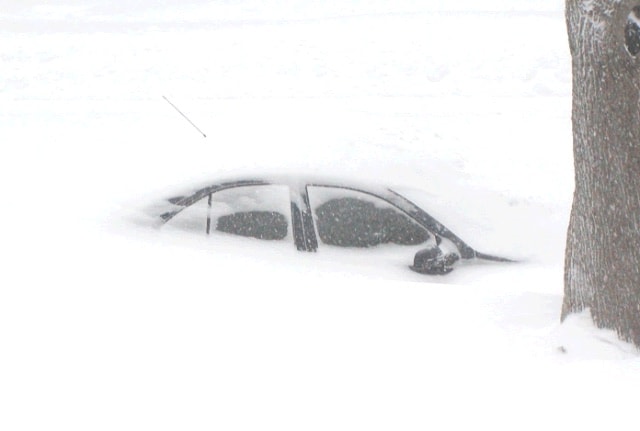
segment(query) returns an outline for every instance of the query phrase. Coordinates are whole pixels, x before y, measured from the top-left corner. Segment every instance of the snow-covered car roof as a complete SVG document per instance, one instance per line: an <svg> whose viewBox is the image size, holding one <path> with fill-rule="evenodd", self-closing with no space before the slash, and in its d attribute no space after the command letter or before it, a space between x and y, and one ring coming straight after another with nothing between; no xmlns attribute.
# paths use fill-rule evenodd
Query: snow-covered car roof
<svg viewBox="0 0 640 431"><path fill-rule="evenodd" d="M361 193L383 200L403 213L438 238L445 238L455 245L462 259L472 259L476 258L497 261L509 261L507 259L478 252L426 211L405 197L388 187L380 185L368 184L329 178L309 178L289 176L285 177L267 176L263 177L242 178L214 181L205 185L188 188L181 193L168 198L161 204L155 207L154 211L160 225L167 223L187 208L207 197L221 191L229 189L254 186L277 185L287 186L290 190L294 236L297 248L302 251L315 251L317 247L317 236L311 220L311 210L307 191L309 187L322 187L348 190Z"/></svg>

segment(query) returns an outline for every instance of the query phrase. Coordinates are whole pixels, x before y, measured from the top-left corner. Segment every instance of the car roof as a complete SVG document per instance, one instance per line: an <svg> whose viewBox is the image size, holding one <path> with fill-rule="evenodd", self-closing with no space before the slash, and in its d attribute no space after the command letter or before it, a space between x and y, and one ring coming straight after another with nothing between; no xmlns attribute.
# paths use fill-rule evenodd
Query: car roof
<svg viewBox="0 0 640 431"><path fill-rule="evenodd" d="M166 199L166 207L159 214L162 219L167 221L183 209L210 194L231 188L239 187L265 185L280 185L287 186L292 190L304 191L307 186L332 187L361 192L383 199L405 211L410 211L419 207L386 186L349 180L344 180L335 178L321 177L281 176L266 176L264 177L242 178L220 180L203 184L183 190Z"/></svg>

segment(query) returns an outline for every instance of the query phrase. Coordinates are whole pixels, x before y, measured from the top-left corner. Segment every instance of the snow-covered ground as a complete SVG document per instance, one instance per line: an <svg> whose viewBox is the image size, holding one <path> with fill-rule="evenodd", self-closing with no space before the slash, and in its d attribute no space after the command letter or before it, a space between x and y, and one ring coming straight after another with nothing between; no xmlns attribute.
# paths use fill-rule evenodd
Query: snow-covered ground
<svg viewBox="0 0 640 431"><path fill-rule="evenodd" d="M176 1L0 1L0 115L3 269L0 308L0 430L279 429L633 429L640 364L636 351L608 332L594 330L587 315L573 316L561 327L563 245L573 185L570 118L570 67L561 0L421 1ZM254 173L328 175L391 185L411 196L478 250L516 258L521 263L464 265L446 277L421 276L408 270L409 261L374 265L367 253L322 250L314 255L296 252L293 247L235 238L218 240L152 228L142 214L145 207L179 189L211 180ZM166 103L167 96L207 134L205 139Z"/></svg>

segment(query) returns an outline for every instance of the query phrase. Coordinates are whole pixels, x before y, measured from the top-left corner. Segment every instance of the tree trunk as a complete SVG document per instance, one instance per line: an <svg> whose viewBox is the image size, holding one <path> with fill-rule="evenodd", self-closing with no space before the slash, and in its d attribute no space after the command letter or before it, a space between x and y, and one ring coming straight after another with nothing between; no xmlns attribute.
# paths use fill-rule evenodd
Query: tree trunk
<svg viewBox="0 0 640 431"><path fill-rule="evenodd" d="M573 104L572 111L575 176L575 189L567 241L565 268L565 293L561 318L588 308L597 327L616 330L620 338L640 346L640 53L640 28L636 23L635 12L640 17L640 0L566 0L566 15L572 62L573 84Z"/></svg>

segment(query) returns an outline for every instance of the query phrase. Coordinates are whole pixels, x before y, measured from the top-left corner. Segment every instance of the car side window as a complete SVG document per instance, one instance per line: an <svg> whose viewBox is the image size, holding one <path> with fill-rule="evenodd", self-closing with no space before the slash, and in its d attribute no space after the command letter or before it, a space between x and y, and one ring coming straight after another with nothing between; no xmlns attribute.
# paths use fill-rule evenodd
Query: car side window
<svg viewBox="0 0 640 431"><path fill-rule="evenodd" d="M384 244L415 245L422 244L433 238L432 234L401 211L387 202L375 196L361 192L333 187L311 186L307 188L319 239L324 244L345 247L372 247Z"/></svg>
<svg viewBox="0 0 640 431"><path fill-rule="evenodd" d="M217 232L267 240L284 240L290 235L290 200L288 187L276 185L258 185L235 187L216 192L206 196L182 211L168 223L174 227L185 230L209 233Z"/></svg>

